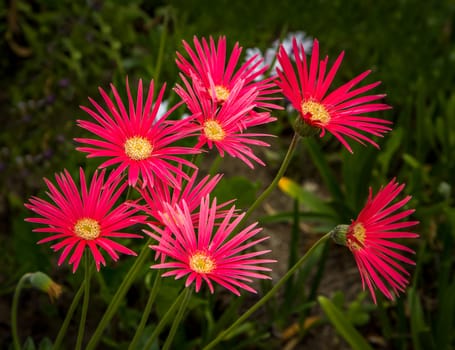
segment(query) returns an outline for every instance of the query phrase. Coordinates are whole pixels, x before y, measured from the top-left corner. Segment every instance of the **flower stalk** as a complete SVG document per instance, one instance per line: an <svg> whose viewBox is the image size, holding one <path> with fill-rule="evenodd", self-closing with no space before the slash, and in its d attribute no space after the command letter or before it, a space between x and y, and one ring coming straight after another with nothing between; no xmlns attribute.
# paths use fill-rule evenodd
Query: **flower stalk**
<svg viewBox="0 0 455 350"><path fill-rule="evenodd" d="M88 308L90 291L90 281L91 277L88 251L86 251L84 255L84 292L84 296L81 315L76 345L75 349L78 350L82 349L82 344L84 336L86 320Z"/></svg>
<svg viewBox="0 0 455 350"><path fill-rule="evenodd" d="M126 276L118 288L110 303L87 345L86 350L91 350L95 349L105 329L117 310L125 295L139 273L148 256L150 252L149 245L152 239L149 239L143 247L140 253L136 258L134 263L128 272Z"/></svg>
<svg viewBox="0 0 455 350"><path fill-rule="evenodd" d="M130 350L135 349L136 345L140 338L145 327L151 311L154 302L158 293L161 282L161 275L159 270L157 270L155 276L154 282L151 290L149 296L147 303L142 314L140 322L137 328L134 336L128 348Z"/></svg>
<svg viewBox="0 0 455 350"><path fill-rule="evenodd" d="M242 221L245 222L248 218L257 208L270 194L275 188L278 184L279 181L283 176L289 165L295 150L297 147L300 137L296 132L292 139L286 154L278 171L274 179L264 191L256 200L250 207L247 211Z"/></svg>
<svg viewBox="0 0 455 350"><path fill-rule="evenodd" d="M182 319L188 305L189 301L191 297L191 289L189 288L185 288L183 292L183 300L181 301L179 310L174 320L167 338L163 346L162 350L168 350L172 344L173 339Z"/></svg>
<svg viewBox="0 0 455 350"><path fill-rule="evenodd" d="M21 348L18 334L17 325L17 312L20 294L20 293L28 279L29 279L32 273L27 273L22 276L17 285L14 293L11 314L11 326L14 350L20 350Z"/></svg>
<svg viewBox="0 0 455 350"><path fill-rule="evenodd" d="M86 280L84 279L75 295L66 315L58 334L54 342L52 349L55 350L59 350L62 342L65 337L67 329L78 304L80 299L84 293ZM90 276L93 270L93 265L90 274Z"/></svg>
<svg viewBox="0 0 455 350"><path fill-rule="evenodd" d="M160 334L162 330L174 315L177 308L181 303L181 302L185 295L184 291L182 291L171 306L170 306L168 310L161 319L160 321L147 341L145 347L143 348L147 349L151 348L153 343Z"/></svg>
<svg viewBox="0 0 455 350"><path fill-rule="evenodd" d="M16 287L14 292L12 305L11 312L11 327L13 342L13 346L14 350L21 350L20 342L18 334L17 323L17 314L20 295L21 292L24 287L33 287L47 293L51 301L52 302L59 297L62 291L62 286L56 283L47 275L40 271L32 273L25 273L20 279Z"/></svg>
<svg viewBox="0 0 455 350"><path fill-rule="evenodd" d="M319 239L286 273L272 288L269 292L264 295L259 301L252 306L243 314L229 327L225 330L220 333L215 339L203 348L203 350L207 350L211 349L216 345L228 337L233 330L240 325L247 319L259 308L267 302L286 282L305 262L315 251L320 245L330 238L331 234L330 232Z"/></svg>

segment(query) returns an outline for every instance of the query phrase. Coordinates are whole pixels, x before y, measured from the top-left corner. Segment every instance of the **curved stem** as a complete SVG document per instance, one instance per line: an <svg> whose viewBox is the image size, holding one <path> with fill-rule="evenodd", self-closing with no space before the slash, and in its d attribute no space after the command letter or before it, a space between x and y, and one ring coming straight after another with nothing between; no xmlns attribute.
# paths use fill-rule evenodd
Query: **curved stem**
<svg viewBox="0 0 455 350"><path fill-rule="evenodd" d="M184 292L182 294L184 295L178 312L173 322L167 338L163 346L162 350L168 350L172 344L173 339L180 323L182 319L187 306L191 296L191 289L189 288L185 288Z"/></svg>
<svg viewBox="0 0 455 350"><path fill-rule="evenodd" d="M147 341L146 346L145 344L144 349L149 349L153 346L152 345L155 340L160 334L162 330L166 325L171 317L173 317L174 314L176 309L180 304L181 301L184 296L184 291L182 291L168 310L161 319L160 321Z"/></svg>
<svg viewBox="0 0 455 350"><path fill-rule="evenodd" d="M85 327L89 301L90 287L90 279L91 277L89 263L89 254L87 250L84 255L84 269L85 273L84 278L84 296L81 315L75 350L79 350L81 349L84 336Z"/></svg>
<svg viewBox="0 0 455 350"><path fill-rule="evenodd" d="M252 213L270 194L277 185L279 181L284 174L292 158L294 152L298 143L300 136L295 132L294 135L289 146L288 150L278 171L274 179L264 191L256 200L250 207L242 220L242 223L246 221L246 220Z"/></svg>
<svg viewBox="0 0 455 350"><path fill-rule="evenodd" d="M101 337L103 332L114 315L128 290L140 271L143 264L147 258L150 252L149 244L150 244L152 239L149 238L138 256L117 290L103 316L89 342L87 345L86 350L94 350Z"/></svg>
<svg viewBox="0 0 455 350"><path fill-rule="evenodd" d="M141 336L146 324L149 317L150 313L161 283L161 279L160 270L157 270L156 273L154 282L146 305L139 324L137 327L135 334L128 348L130 350L134 349L138 341Z"/></svg>
<svg viewBox="0 0 455 350"><path fill-rule="evenodd" d="M86 280L84 279L75 295L66 315L58 334L54 342L52 349L56 350L60 349L61 343L63 340L66 334L67 329L80 299L84 291ZM92 270L89 274L91 275Z"/></svg>
<svg viewBox="0 0 455 350"><path fill-rule="evenodd" d="M329 232L319 239L297 262L294 266L289 269L286 273L274 286L270 291L266 294L255 304L243 314L228 328L222 332L211 342L202 349L204 350L211 349L225 338L238 326L243 322L254 312L260 307L267 302L288 279L292 276L316 249L320 245L324 242L329 238L330 238L331 232Z"/></svg>
<svg viewBox="0 0 455 350"><path fill-rule="evenodd" d="M20 279L17 285L14 293L12 306L11 313L11 324L13 343L14 350L20 350L21 348L18 334L17 329L17 311L19 300L20 293L25 283L31 275L31 273L25 273Z"/></svg>
<svg viewBox="0 0 455 350"><path fill-rule="evenodd" d="M211 165L208 173L212 176L216 174L223 159L218 153L216 157L214 160Z"/></svg>
<svg viewBox="0 0 455 350"><path fill-rule="evenodd" d="M127 191L127 192L126 196L125 201L128 201L130 197L131 193L132 186L128 186Z"/></svg>
<svg viewBox="0 0 455 350"><path fill-rule="evenodd" d="M288 261L288 270L296 263L299 253L299 238L300 234L299 221L300 220L299 213L299 200L295 198L293 205L293 220L291 232ZM284 294L284 301L283 305L288 308L292 299L292 294L294 291L294 279L289 279L286 284Z"/></svg>

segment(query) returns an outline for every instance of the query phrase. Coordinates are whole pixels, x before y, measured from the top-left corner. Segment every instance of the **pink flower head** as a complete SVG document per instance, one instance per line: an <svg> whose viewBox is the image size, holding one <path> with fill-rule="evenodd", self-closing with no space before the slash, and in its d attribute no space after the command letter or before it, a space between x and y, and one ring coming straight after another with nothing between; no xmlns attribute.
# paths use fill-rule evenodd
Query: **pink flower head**
<svg viewBox="0 0 455 350"><path fill-rule="evenodd" d="M364 116L365 113L389 109L392 107L382 103L370 103L386 96L385 94L370 95L357 97L381 84L377 82L353 89L358 84L372 71L366 71L340 87L327 94L327 93L344 56L344 51L340 54L326 75L328 60L327 56L319 62L319 41L314 41L309 69L303 43L299 46L294 38L293 43L293 49L297 70L297 76L294 66L284 48L280 47L277 57L282 69L277 69L278 76L277 85L282 88L283 93L291 102L293 106L299 113L303 123L322 130L320 137L324 136L326 130L332 134L352 153L352 149L344 137L349 137L362 144L369 143L378 148L379 147L366 133L376 136L381 136L392 129L387 125L392 123L383 119Z"/></svg>
<svg viewBox="0 0 455 350"><path fill-rule="evenodd" d="M179 187L170 186L164 183L156 183L154 187L148 186L138 189L145 204L138 207L150 216L156 221L152 223L160 225L167 225L162 220L162 215L166 210L168 205L172 207L181 206L183 200L187 205L191 214L193 212L193 219L194 223L198 219L198 215L196 211L199 207L202 199L211 193L223 176L220 173L212 177L208 175L198 181L198 170L195 170L190 179L185 181L181 176L177 176ZM231 201L222 205L223 207L233 202Z"/></svg>
<svg viewBox="0 0 455 350"><path fill-rule="evenodd" d="M145 104L143 106L143 95L142 80L139 80L136 105L133 100L127 79L126 86L129 107L127 111L115 87L111 83L111 87L117 106L102 88L98 88L108 108L106 112L95 100L88 98L96 110L81 106L84 111L94 118L96 122L78 120L78 125L103 139L76 138L75 141L91 145L86 147L78 147L77 150L89 153L88 157L109 157L100 167L105 167L115 164L119 164L114 174L120 175L124 170L128 169L128 182L132 187L136 184L141 173L144 187L148 182L153 186L156 179L174 185L178 184L174 174L185 176L181 169L171 162L193 167L195 165L179 156L189 154L200 153L196 149L171 145L176 141L193 135L195 131L190 120L165 120L178 105L174 106L159 118L158 111L164 94L165 84L161 89L155 101L153 100L154 90L153 80L151 81Z"/></svg>
<svg viewBox="0 0 455 350"><path fill-rule="evenodd" d="M203 88L200 98L212 99L221 104L225 102L231 94L240 79L243 81L240 96L250 93L252 90L258 92L253 101L256 107L261 108L281 109L281 107L267 101L279 99L269 96L279 91L274 82L274 78L270 78L258 81L255 80L267 71L268 66L264 64L263 59L255 55L250 58L236 70L242 50L238 43L235 44L231 54L227 60L226 40L226 36L220 36L217 45L211 36L209 42L204 38L200 41L195 35L193 40L195 52L186 41L183 41L184 50L189 54L189 62L178 51L176 62L177 66L186 77L198 81Z"/></svg>
<svg viewBox="0 0 455 350"><path fill-rule="evenodd" d="M147 233L161 243L150 247L175 260L151 266L156 269L171 269L162 276L173 276L177 279L187 276L185 287L195 282L197 293L204 281L212 293L214 292L213 282L217 283L239 296L239 288L255 293L254 289L246 283L251 283L253 278L270 279L269 276L257 271L272 271L268 267L258 266L261 264L275 262L274 260L256 258L259 256L268 253L268 249L245 254L245 250L263 241L269 237L261 238L246 242L260 232L262 228L257 228L257 223L252 224L230 238L230 234L234 231L245 214L234 216L235 208L234 206L227 212L219 225L215 224L217 213L216 198L210 206L209 196L201 200L198 224L194 226L188 205L184 202L175 208L167 206L166 215L173 216L176 220L169 220L168 226L173 235L163 235L163 230L157 227L153 228L159 235Z"/></svg>
<svg viewBox="0 0 455 350"><path fill-rule="evenodd" d="M180 187L175 187L162 183L156 183L154 187L148 186L138 189L145 204L139 206L140 209L149 215L152 219L151 224L163 226L165 235L172 234L167 226L168 220L175 218L166 214L167 208L170 207L175 208L185 202L191 214L193 223L196 224L199 217L197 209L199 208L202 199L211 193L222 177L223 176L219 174L212 177L208 175L197 182L198 174L197 169L188 181L183 181L182 176L176 176ZM229 201L219 205L217 209L222 209L233 202ZM164 261L165 255L161 254L157 251L155 257L157 260L161 255L161 260ZM224 211L220 210L217 215L221 216L224 214Z"/></svg>
<svg viewBox="0 0 455 350"><path fill-rule="evenodd" d="M98 270L101 264L106 265L105 260L99 249L104 249L113 260L117 261L120 253L136 256L135 252L112 240L111 238L143 238L139 235L121 232L119 231L138 223L144 223L146 216L133 216L139 210L124 203L114 208L115 204L127 185L126 182L119 186L122 178L111 174L105 183L105 169L101 173L95 172L90 184L87 184L84 172L80 168L80 191L67 170L55 176L58 187L44 178L49 190L48 195L53 203L44 200L33 196L25 206L40 216L39 218L27 218L26 221L46 225L45 227L33 229L34 232L50 233L50 236L39 241L38 244L59 240L61 241L50 247L55 251L63 250L58 261L59 266L70 255L69 264L73 264L73 273L77 270L85 248L89 247Z"/></svg>
<svg viewBox="0 0 455 350"><path fill-rule="evenodd" d="M393 239L416 238L419 234L400 230L418 224L418 221L399 221L412 214L415 210L411 209L396 212L409 202L411 195L393 204L390 204L404 188L404 184L400 185L393 179L373 197L371 188L366 204L357 217L346 230L346 244L353 254L361 276L363 288L367 285L376 304L375 288L379 289L387 298L393 300L395 296L404 291L408 281L409 272L404 269L399 262L415 265L414 261L402 255L401 251L414 254L413 250L401 244L391 241Z"/></svg>
<svg viewBox="0 0 455 350"><path fill-rule="evenodd" d="M195 121L199 126L200 133L199 141L195 147L199 148L207 144L211 150L215 145L222 157L227 153L233 157L239 158L251 168L255 168L251 160L253 160L261 165L265 165L253 152L250 145L261 146L269 146L269 144L256 139L256 137L270 136L270 135L259 133L250 133L244 132L247 128L270 122L274 120L268 112L257 112L253 111L254 103L258 93L255 89L244 90L243 88L245 81L240 79L232 88L229 95L222 105L211 99L204 99L204 89L200 86L198 82L193 80L192 87L183 75L181 76L186 88L186 90L178 84L175 89L176 92L186 104L193 116Z"/></svg>

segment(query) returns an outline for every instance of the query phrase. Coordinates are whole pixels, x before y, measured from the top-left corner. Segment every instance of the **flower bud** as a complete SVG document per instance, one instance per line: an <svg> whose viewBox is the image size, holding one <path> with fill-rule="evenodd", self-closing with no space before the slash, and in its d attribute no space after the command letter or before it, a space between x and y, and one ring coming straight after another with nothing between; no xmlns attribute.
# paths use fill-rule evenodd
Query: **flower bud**
<svg viewBox="0 0 455 350"><path fill-rule="evenodd" d="M337 225L330 233L331 237L335 243L341 245L346 246L346 237L349 227L349 225Z"/></svg>
<svg viewBox="0 0 455 350"><path fill-rule="evenodd" d="M57 299L58 299L62 292L62 286L54 282L49 276L42 272L38 271L30 274L29 280L32 286L48 294L51 301L52 302Z"/></svg>

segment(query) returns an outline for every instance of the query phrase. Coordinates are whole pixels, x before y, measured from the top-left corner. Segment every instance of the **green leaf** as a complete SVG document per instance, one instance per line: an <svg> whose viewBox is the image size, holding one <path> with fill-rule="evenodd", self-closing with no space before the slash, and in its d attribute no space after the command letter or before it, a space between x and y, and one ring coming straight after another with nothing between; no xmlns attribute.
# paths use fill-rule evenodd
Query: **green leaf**
<svg viewBox="0 0 455 350"><path fill-rule="evenodd" d="M156 324L150 324L145 327L139 340L133 350L159 350L159 344L158 340L156 340L148 347L146 347L148 339L153 332L153 331L156 326ZM124 344L125 348L127 348L129 344ZM118 346L117 346L117 348L122 348Z"/></svg>
<svg viewBox="0 0 455 350"><path fill-rule="evenodd" d="M403 158L404 162L412 167L412 168L417 169L421 167L421 165L417 159L411 155L406 153L407 154L403 154Z"/></svg>
<svg viewBox="0 0 455 350"><path fill-rule="evenodd" d="M254 182L242 176L236 176L229 178L222 178L216 187L213 192L213 196L217 196L217 201L220 203L234 199L236 199L235 205L241 208L245 208L249 206L256 198L257 193L259 186L259 182Z"/></svg>
<svg viewBox="0 0 455 350"><path fill-rule="evenodd" d="M343 179L344 188L346 193L345 204L356 213L364 205L368 192L368 188L371 184L371 180L373 176L373 170L375 169L377 157L380 154L378 150L373 147L364 147L363 145L353 142L352 147L354 153L352 154L346 151L342 153L341 163L342 167L341 172Z"/></svg>
<svg viewBox="0 0 455 350"><path fill-rule="evenodd" d="M325 313L337 331L350 345L354 350L372 350L372 348L365 339L355 328L350 322L347 317L343 314L341 310L334 305L330 300L322 296L318 296L318 300Z"/></svg>
<svg viewBox="0 0 455 350"><path fill-rule="evenodd" d="M52 341L48 338L46 337L42 339L39 345L39 350L51 350L53 345Z"/></svg>
<svg viewBox="0 0 455 350"><path fill-rule="evenodd" d="M36 350L36 347L34 342L32 338L31 337L27 337L25 341L22 349L25 350Z"/></svg>
<svg viewBox="0 0 455 350"><path fill-rule="evenodd" d="M440 309L437 315L436 332L436 338L435 340L436 344L436 349L445 349L450 347L451 342L454 338L453 330L455 318L455 298L453 297L455 294L455 280L450 286L442 291L442 295L439 301L440 305L444 305Z"/></svg>
<svg viewBox="0 0 455 350"><path fill-rule="evenodd" d="M286 194L295 199L299 200L308 210L321 214L325 214L333 218L337 218L338 216L334 209L329 206L325 201L321 199L313 193L305 189L293 180L286 177L280 179L278 186L281 190Z"/></svg>
<svg viewBox="0 0 455 350"><path fill-rule="evenodd" d="M387 175L387 171L391 168L391 161L393 160L396 153L398 151L403 140L403 128L395 128L393 133L391 133L386 142L385 146L382 151L378 156L378 161L381 166L381 171L383 175Z"/></svg>
<svg viewBox="0 0 455 350"><path fill-rule="evenodd" d="M413 286L408 289L408 299L409 309L413 311L410 313L411 335L412 336L413 348L417 350L430 350L435 348L434 346L433 337L430 330L429 326L426 325L423 311L421 302L416 291Z"/></svg>
<svg viewBox="0 0 455 350"><path fill-rule="evenodd" d="M321 150L320 146L314 139L310 138L305 138L304 141L305 146L309 153L311 157L313 162L318 169L320 174L322 177L324 182L334 199L338 201L343 201L344 197L340 187L339 183L333 174L332 170L327 161L327 157L325 155Z"/></svg>

